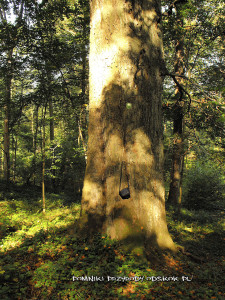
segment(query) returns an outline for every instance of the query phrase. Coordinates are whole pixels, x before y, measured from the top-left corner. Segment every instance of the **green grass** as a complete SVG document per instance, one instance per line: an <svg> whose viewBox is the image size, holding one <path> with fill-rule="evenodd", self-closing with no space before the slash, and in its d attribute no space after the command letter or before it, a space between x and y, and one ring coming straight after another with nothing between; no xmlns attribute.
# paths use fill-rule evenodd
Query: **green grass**
<svg viewBox="0 0 225 300"><path fill-rule="evenodd" d="M15 189L3 196L0 202L0 299L122 299L223 299L224 275L224 239L223 235L224 225L224 215L220 212L190 211L184 208L178 221L172 212L168 212L168 227L176 243L185 247L186 251L202 259L201 263L194 261L192 257L178 253L174 255L164 253L159 263L147 262L137 254L131 255L125 251L123 245L111 240L106 236L97 235L92 237L91 242L76 236L76 222L79 217L80 205L64 195L47 194L46 204L47 208L45 216L41 211L41 199L37 192ZM180 281L158 281L165 276L173 276ZM144 277L143 281L138 282L127 280L135 276ZM85 281L85 276L95 276L95 281ZM122 281L113 281L111 277L120 278ZM104 278L104 281L96 281L97 275L100 279ZM182 275L192 281L182 280ZM123 276L128 278L123 281Z"/></svg>

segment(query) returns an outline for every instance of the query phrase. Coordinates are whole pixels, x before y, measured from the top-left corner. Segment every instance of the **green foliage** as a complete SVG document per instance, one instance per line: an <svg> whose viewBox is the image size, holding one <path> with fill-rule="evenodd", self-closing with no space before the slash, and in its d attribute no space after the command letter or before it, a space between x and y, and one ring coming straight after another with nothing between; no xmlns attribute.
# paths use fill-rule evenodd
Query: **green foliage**
<svg viewBox="0 0 225 300"><path fill-rule="evenodd" d="M187 173L184 179L184 196L183 194L184 202L184 206L190 209L210 209L219 203L220 203L224 196L223 194L225 189L225 185L224 180L222 176L222 172L221 168L219 168L214 164L207 162L203 162L199 161L194 166L187 170Z"/></svg>
<svg viewBox="0 0 225 300"><path fill-rule="evenodd" d="M215 153L215 156L220 156L221 161L224 160L224 134L225 130L224 123L224 45L223 37L224 27L224 1L218 0L196 1L175 1L162 1L163 13L162 23L165 53L165 61L167 69L171 74L175 74L174 58L177 42L181 42L184 52L182 60L185 67L185 77L182 84L185 89L190 95L192 100L189 111L189 98L184 92L183 96L184 130L184 134L183 138L189 143L189 146L197 152L202 152L202 143L206 152ZM175 109L177 100L174 96L176 86L171 77L166 77L164 84L164 102L163 107L165 123L171 121L176 115ZM188 148L184 151L188 152Z"/></svg>
<svg viewBox="0 0 225 300"><path fill-rule="evenodd" d="M45 145L46 169L45 173L46 189L51 190L68 190L77 194L81 192L85 166L84 150L87 139L87 118L88 110L86 105L88 97L87 81L88 75L88 65L87 60L89 36L89 1L76 1L58 0L51 2L8 1L8 5L0 5L0 42L1 46L0 65L0 107L4 108L5 78L7 67L7 52L13 47L12 62L12 70L13 80L10 88L11 92L9 121L10 129L10 156L11 180L24 184L32 184L40 186L42 178L43 154L43 126L45 122ZM3 152L3 125L0 130L2 148ZM50 125L54 134L54 141L50 139ZM4 124L4 112L0 117L0 124ZM50 115L50 102L52 103L51 116ZM10 7L14 13L10 16ZM1 167L1 174L3 177L3 171Z"/></svg>

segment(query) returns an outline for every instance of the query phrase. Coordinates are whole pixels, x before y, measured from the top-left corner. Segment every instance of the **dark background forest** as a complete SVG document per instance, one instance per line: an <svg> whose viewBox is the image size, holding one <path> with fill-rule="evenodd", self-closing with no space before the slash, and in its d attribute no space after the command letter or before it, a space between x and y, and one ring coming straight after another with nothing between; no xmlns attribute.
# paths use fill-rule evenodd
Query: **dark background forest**
<svg viewBox="0 0 225 300"><path fill-rule="evenodd" d="M164 174L166 193L167 223L174 242L185 248L175 255L164 254L153 262L148 262L138 253L131 255L118 243L98 234L90 242L76 235L87 155L88 122L89 26L90 17L88 0L76 0L28 1L17 0L13 1L0 1L0 143L1 147L0 158L0 299L125 299L129 298L142 299L223 299L224 242L225 178L224 166L225 154L225 89L224 85L225 73L224 57L225 51L225 4L219 0L193 1L171 0L162 2L161 28L163 33L164 51L163 119L164 137ZM125 276L129 278L136 276L154 277L161 276L179 276L179 281L146 280L142 282L124 281L107 281L101 282L73 281L73 277L87 276ZM185 275L190 281L181 279Z"/></svg>

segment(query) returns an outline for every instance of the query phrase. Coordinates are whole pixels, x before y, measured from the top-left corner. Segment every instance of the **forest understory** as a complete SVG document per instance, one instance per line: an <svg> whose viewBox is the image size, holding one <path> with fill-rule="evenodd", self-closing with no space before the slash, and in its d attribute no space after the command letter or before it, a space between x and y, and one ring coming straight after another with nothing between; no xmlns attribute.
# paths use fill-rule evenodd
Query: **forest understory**
<svg viewBox="0 0 225 300"><path fill-rule="evenodd" d="M91 242L77 236L77 221L80 211L79 198L76 203L70 196L63 194L47 194L46 201L46 213L42 214L41 198L38 191L34 192L31 188L12 186L10 192L1 194L0 236L1 240L0 251L0 299L129 299L201 299L224 299L224 248L225 244L223 232L224 228L224 209L191 211L183 208L178 219L172 210L167 211L167 219L169 230L176 244L185 248L175 254L163 253L158 259L149 262L138 253L131 254L126 251L122 244L98 234L92 238Z"/></svg>

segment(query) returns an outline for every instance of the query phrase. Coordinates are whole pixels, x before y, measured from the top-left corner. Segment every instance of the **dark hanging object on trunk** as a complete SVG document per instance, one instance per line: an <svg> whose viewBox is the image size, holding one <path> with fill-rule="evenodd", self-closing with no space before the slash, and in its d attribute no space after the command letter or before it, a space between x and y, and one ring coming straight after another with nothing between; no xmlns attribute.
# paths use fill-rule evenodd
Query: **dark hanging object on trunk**
<svg viewBox="0 0 225 300"><path fill-rule="evenodd" d="M125 188L120 191L119 190L119 195L120 195L122 199L129 199L130 197L130 191L128 186L127 188Z"/></svg>
<svg viewBox="0 0 225 300"><path fill-rule="evenodd" d="M122 161L121 167L120 182L119 190L119 194L122 199L128 199L130 198L130 194L129 183L128 177L127 175L128 187L124 188L125 189L120 190L121 187L122 173L123 162Z"/></svg>

